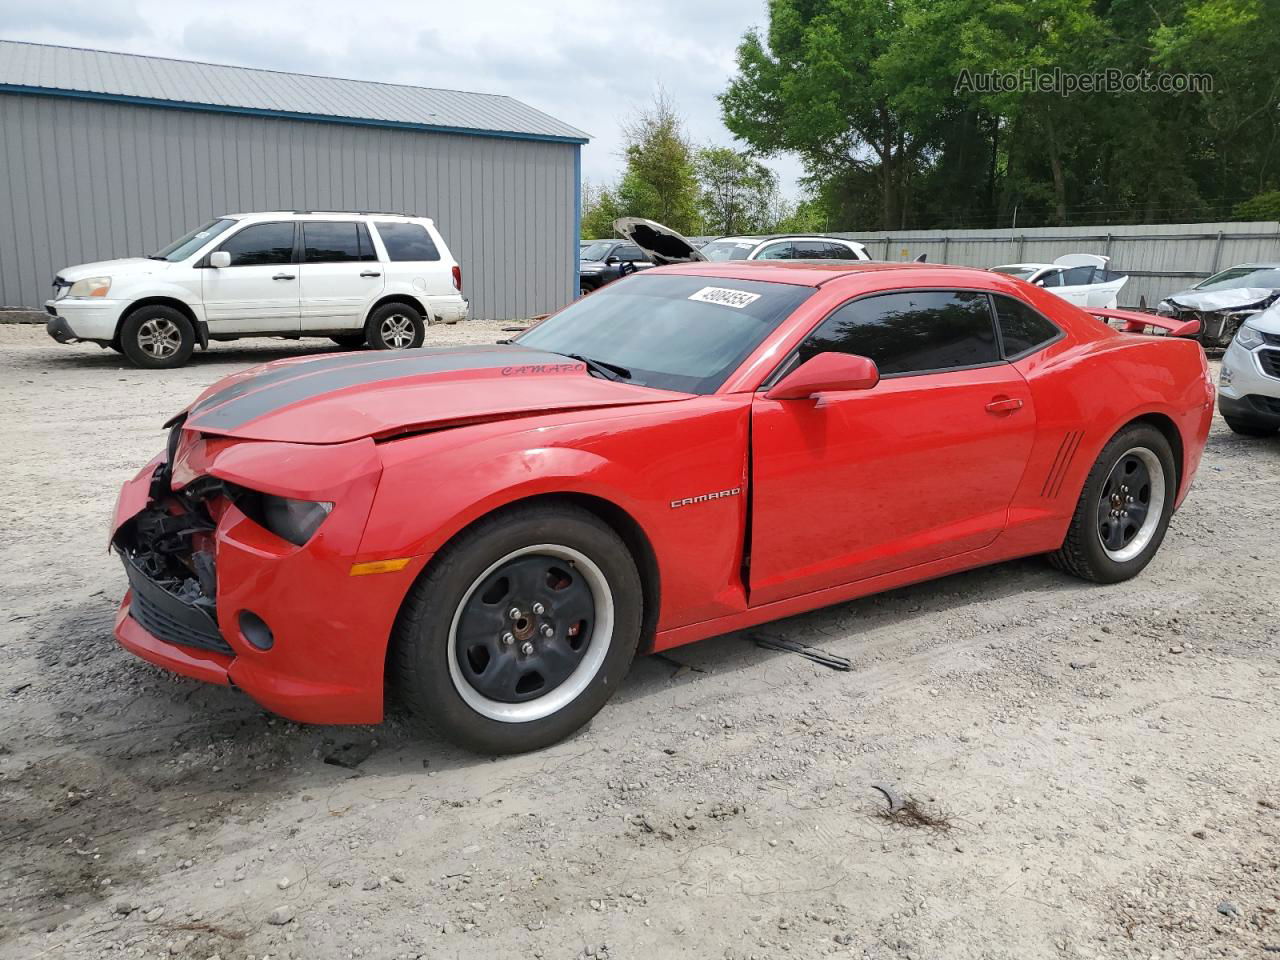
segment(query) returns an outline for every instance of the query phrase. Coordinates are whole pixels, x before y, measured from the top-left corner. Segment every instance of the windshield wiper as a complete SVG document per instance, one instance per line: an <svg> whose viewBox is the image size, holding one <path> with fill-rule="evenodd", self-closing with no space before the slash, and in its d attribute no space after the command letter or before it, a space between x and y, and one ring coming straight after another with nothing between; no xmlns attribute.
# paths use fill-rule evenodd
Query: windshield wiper
<svg viewBox="0 0 1280 960"><path fill-rule="evenodd" d="M166 261L168 259L163 256L152 254L154 255L147 255L147 259L162 261Z"/></svg>
<svg viewBox="0 0 1280 960"><path fill-rule="evenodd" d="M583 363L591 370L608 380L631 379L632 375L628 368L604 361L595 360L578 354L565 353L561 355Z"/></svg>

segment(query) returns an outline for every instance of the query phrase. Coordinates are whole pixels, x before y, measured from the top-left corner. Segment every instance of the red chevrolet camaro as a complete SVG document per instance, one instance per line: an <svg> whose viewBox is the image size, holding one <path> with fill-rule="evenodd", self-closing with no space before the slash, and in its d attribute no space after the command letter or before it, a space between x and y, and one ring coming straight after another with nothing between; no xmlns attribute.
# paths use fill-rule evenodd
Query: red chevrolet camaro
<svg viewBox="0 0 1280 960"><path fill-rule="evenodd" d="M1065 572L1105 584L1135 576L1153 557L1195 474L1209 428L1214 393L1201 347L1191 340L1129 333L1016 278L946 265L764 262L693 263L652 269L585 297L507 343L484 347L334 355L266 364L220 381L171 421L167 448L121 490L111 534L130 581L115 624L121 645L174 672L236 687L270 710L305 723L377 723L388 684L445 736L477 751L514 752L551 744L587 722L619 686L633 657L883 590L1017 557L1046 553ZM1110 312L1134 330L1165 319Z"/></svg>

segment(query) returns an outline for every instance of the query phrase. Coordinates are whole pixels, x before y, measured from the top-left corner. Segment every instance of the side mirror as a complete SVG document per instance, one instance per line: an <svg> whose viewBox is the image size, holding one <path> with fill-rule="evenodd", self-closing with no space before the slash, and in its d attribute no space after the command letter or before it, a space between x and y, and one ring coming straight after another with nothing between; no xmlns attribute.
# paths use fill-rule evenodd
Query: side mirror
<svg viewBox="0 0 1280 960"><path fill-rule="evenodd" d="M617 256L610 255L604 260L605 264L611 266L616 264L619 262Z"/></svg>
<svg viewBox="0 0 1280 960"><path fill-rule="evenodd" d="M229 252L223 251L216 251L210 255L209 262L211 267L216 268L222 268L231 266L231 257Z"/></svg>
<svg viewBox="0 0 1280 960"><path fill-rule="evenodd" d="M765 394L766 398L774 400L802 399L826 392L872 389L880 380L876 363L867 357L834 352L824 352L813 357L786 375Z"/></svg>

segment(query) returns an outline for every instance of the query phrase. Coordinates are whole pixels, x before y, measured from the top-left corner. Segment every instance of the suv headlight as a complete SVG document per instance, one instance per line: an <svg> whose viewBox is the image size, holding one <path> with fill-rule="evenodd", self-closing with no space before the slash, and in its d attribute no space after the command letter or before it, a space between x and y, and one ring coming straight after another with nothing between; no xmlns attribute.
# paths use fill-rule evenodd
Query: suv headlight
<svg viewBox="0 0 1280 960"><path fill-rule="evenodd" d="M101 298L106 296L110 288L111 282L110 277L94 277L76 281L71 286L67 296L74 298Z"/></svg>
<svg viewBox="0 0 1280 960"><path fill-rule="evenodd" d="M334 503L286 498L238 487L231 492L235 504L243 513L256 523L277 536L297 546L305 545L316 532L333 508Z"/></svg>
<svg viewBox="0 0 1280 960"><path fill-rule="evenodd" d="M1235 335L1235 341L1238 345L1247 350L1251 350L1261 345L1266 342L1262 333L1247 323L1240 325Z"/></svg>

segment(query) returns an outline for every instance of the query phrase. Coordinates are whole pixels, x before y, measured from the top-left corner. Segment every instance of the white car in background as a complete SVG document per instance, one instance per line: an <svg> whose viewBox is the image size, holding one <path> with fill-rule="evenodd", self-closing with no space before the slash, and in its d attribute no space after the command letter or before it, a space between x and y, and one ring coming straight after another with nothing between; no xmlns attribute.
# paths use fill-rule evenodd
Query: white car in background
<svg viewBox="0 0 1280 960"><path fill-rule="evenodd" d="M1116 273L1107 269L1110 258L1091 254L1070 254L1058 258L1052 263L1020 263L992 267L992 271L1017 277L1038 286L1078 306L1108 309L1116 309L1118 305L1118 294L1128 280L1127 275Z"/></svg>
<svg viewBox="0 0 1280 960"><path fill-rule="evenodd" d="M1259 437L1274 435L1280 428L1280 302L1246 319L1238 328L1223 357L1219 378L1218 408L1228 426L1238 434Z"/></svg>
<svg viewBox="0 0 1280 960"><path fill-rule="evenodd" d="M169 368L186 364L196 345L206 349L210 341L257 337L324 336L347 348L403 349L421 346L428 322L454 323L467 318L468 304L462 293L461 270L431 219L398 214L288 211L226 215L206 224L147 257L112 260L64 268L54 279L54 297L46 303L48 334L60 343L85 341L116 349L138 368Z"/></svg>

